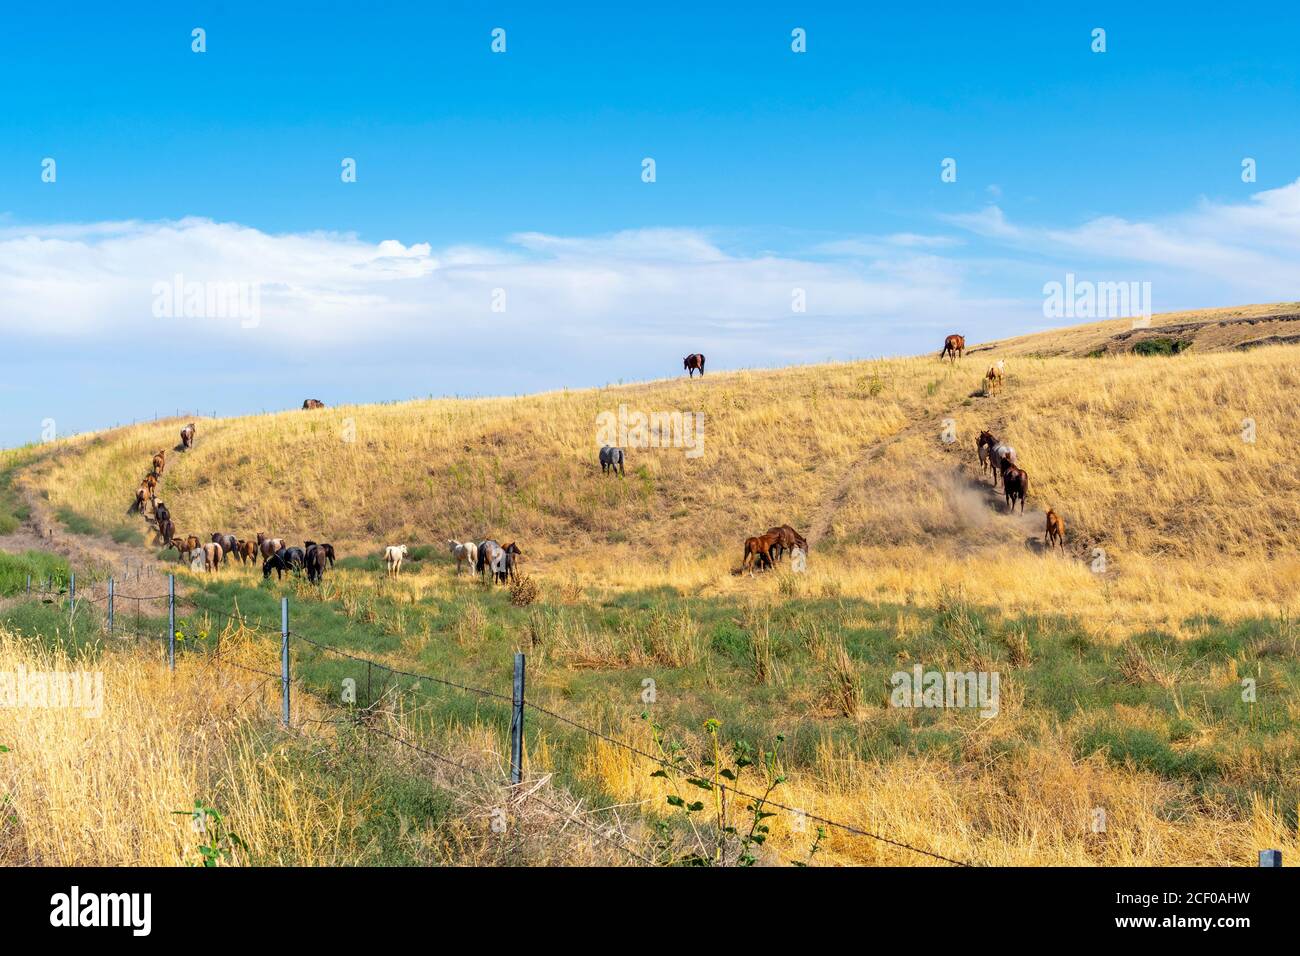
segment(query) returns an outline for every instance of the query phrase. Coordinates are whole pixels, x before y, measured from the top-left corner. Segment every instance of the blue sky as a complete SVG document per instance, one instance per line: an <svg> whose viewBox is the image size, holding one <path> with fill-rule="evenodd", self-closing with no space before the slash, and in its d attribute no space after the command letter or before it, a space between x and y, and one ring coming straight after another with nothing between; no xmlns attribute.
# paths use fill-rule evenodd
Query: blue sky
<svg viewBox="0 0 1300 956"><path fill-rule="evenodd" d="M297 405L308 394L334 404L438 394L508 393L674 374L684 353L703 350L716 369L927 351L949 330L985 339L1044 327L1042 284L1070 272L1099 281L1151 281L1156 311L1297 297L1293 254L1300 250L1300 15L1293 6L1079 4L885 8L853 4L644 5L617 11L604 5L268 3L135 3L129 11L81 3L6 12L0 48L0 325L0 445L36 440L47 417L63 434L184 409L231 414ZM152 314L156 284L181 273L186 281L256 285L261 296L257 324ZM957 182L940 182L940 162L956 158ZM191 52L192 28L207 30L207 52ZM357 182L340 181L342 158L356 159ZM807 53L791 52L793 28L807 30ZM489 50L494 27L506 29L506 53ZM1093 28L1106 29L1106 53L1091 52ZM1242 158L1257 161L1257 181L1241 181ZM805 289L807 312L791 310L792 289ZM641 181L643 158L656 160L656 182ZM56 182L41 182L44 158L56 160ZM493 289L505 290L506 312L491 312Z"/></svg>

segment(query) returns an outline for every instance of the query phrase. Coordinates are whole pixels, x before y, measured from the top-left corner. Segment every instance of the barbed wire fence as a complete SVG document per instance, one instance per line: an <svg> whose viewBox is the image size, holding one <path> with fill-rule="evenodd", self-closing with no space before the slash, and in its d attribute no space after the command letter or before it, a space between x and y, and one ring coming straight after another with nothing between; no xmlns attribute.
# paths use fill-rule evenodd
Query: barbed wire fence
<svg viewBox="0 0 1300 956"><path fill-rule="evenodd" d="M634 744L526 698L526 654L515 654L512 690L509 694L437 675L405 670L290 630L289 597L282 596L279 622L253 617L237 609L229 613L198 605L190 616L218 624L201 629L212 641L210 661L263 679L240 705L277 680L280 686L280 725L293 732L292 701L294 687L334 711L340 706L292 675L292 648L295 643L367 668L367 708L355 709L355 690L341 702L353 708L332 719L306 718L303 723L349 726L388 740L421 756L493 786L507 786L519 792L533 781L524 781L525 715L530 713L622 750L666 773L690 776L686 768ZM510 708L510 751L508 780L499 779L398 733L391 733L365 717L374 704L373 674L377 670L392 677L433 684ZM114 577L99 580L78 592L75 573L69 573L66 583L55 577L34 583L28 574L25 587L15 595L66 606L74 621L78 602L86 602L104 609L103 633L112 638L165 639L169 669L175 669L178 648L201 644L191 623L178 630L175 575L168 573L166 593L146 595L119 595ZM954 866L965 867L971 865L942 853L803 809L744 789L721 778L707 781L725 799L726 795L748 803L754 813L785 812L802 822L810 822ZM221 634L231 622L257 637L279 640L277 671L259 667L222 653ZM526 797L573 821L635 861L653 866L657 861L620 838L617 829L599 827L547 801L533 787ZM141 604L166 601L166 619L143 617ZM135 617L119 615L119 601L131 605Z"/></svg>

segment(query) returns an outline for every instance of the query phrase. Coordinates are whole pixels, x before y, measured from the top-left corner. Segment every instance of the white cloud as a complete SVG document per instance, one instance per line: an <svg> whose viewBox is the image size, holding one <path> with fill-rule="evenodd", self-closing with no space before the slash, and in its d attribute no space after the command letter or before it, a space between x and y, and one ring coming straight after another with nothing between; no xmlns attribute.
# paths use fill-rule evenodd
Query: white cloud
<svg viewBox="0 0 1300 956"><path fill-rule="evenodd" d="M510 327L512 337L599 336L626 343L676 329L759 329L780 322L798 322L793 339L826 323L849 334L866 335L872 323L906 324L949 313L962 302L962 265L914 248L943 246L935 237L901 235L885 241L870 261L836 262L768 254L731 254L701 230L648 228L589 238L520 233L499 247L459 245L436 251L427 243L366 242L353 235L332 233L270 234L242 225L189 217L181 221L0 226L0 296L9 305L0 316L0 329L10 336L154 340L158 335L199 345L224 341L327 346L385 341L395 346L452 341L471 323ZM155 290L172 284L178 274L187 283L246 283L260 289L260 319L255 328L243 328L237 318L155 318ZM797 287L806 290L807 314L792 313L792 293ZM505 289L507 312L491 313L493 289Z"/></svg>
<svg viewBox="0 0 1300 956"><path fill-rule="evenodd" d="M1185 291L1214 299L1200 304L1291 299L1300 294L1300 186L1300 179L1283 187L1257 192L1243 203L1201 201L1189 211L1145 222L1104 215L1067 229L1013 224L999 207L993 204L976 213L947 216L942 218L998 244L1009 246L1036 257L1053 259L1063 267L1081 272L1089 269L1157 276L1171 286L1183 282Z"/></svg>

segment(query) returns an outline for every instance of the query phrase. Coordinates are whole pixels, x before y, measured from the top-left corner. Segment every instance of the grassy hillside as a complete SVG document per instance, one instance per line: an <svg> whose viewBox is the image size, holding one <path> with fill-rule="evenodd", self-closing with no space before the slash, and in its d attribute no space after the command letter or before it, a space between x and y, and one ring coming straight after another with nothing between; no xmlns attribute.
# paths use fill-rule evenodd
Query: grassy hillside
<svg viewBox="0 0 1300 956"><path fill-rule="evenodd" d="M198 445L188 453L171 452L161 491L182 531L204 538L216 530L333 541L346 554L374 552L391 542L440 546L446 537L518 540L527 566L541 573L573 573L617 588L670 585L724 594L757 586L731 577L745 537L784 521L811 534L814 569L848 593L890 600L931 599L944 587L962 583L976 599L1023 609L1074 610L1172 624L1192 613L1273 613L1285 607L1300 580L1294 540L1300 525L1300 477L1288 436L1300 403L1299 346L1161 357L1038 358L1012 354L1004 393L980 395L985 355L951 366L930 358L742 372L513 399L421 401L199 422ZM154 450L174 445L179 424L168 421L65 442L30 476L57 514L126 541L125 510ZM597 416L622 406L641 411L703 412L703 454L694 459L678 448L630 450L626 479L604 477L596 464ZM974 439L983 427L1012 443L1032 480L1027 515L1008 517L977 474ZM1045 559L1033 545L1049 505L1066 520L1070 557ZM1095 574L1097 548L1105 549L1106 574ZM942 440L949 421L956 440Z"/></svg>
<svg viewBox="0 0 1300 956"><path fill-rule="evenodd" d="M42 447L10 477L19 504L87 541L108 542L105 560L148 554L120 529L144 529L124 512L154 450L169 448L162 490L182 533L236 532L334 541L343 559L322 587L263 580L254 568L181 576L183 630L212 637L232 608L272 621L281 594L291 595L295 633L410 671L505 691L514 652L530 654L529 700L654 751L650 719L697 757L710 747L705 721L720 720L723 741L780 747L785 802L959 859L983 863L1244 863L1263 845L1295 852L1300 779L1296 604L1300 573L1300 475L1287 438L1297 415L1300 347L1192 346L1164 356L1108 350L1085 328L1006 343L951 366L932 357L731 373L509 399L421 401L199 422L196 448L173 453L181 421L135 426ZM294 675L328 700L347 676L363 687L361 705L394 703L430 741L474 741L477 760L500 763L507 719L499 707L425 683L391 680L303 643L295 647ZM673 821L668 784L642 759L553 721L529 719L527 759L532 774L553 773L591 807L615 806L614 816ZM598 415L628 410L704 413L703 454L690 458L682 448L630 449L626 478L603 476L596 462ZM890 706L890 675L913 667L1001 673L1004 682L999 716ZM443 538L518 540L539 593L520 596L454 573ZM806 574L735 575L744 537L784 521L804 530L813 545ZM1032 481L1026 514L1010 515L979 474L973 440L984 427L1013 444ZM819 862L916 863L922 857L833 831L819 845ZM812 837L773 818L769 862L806 859ZM1047 506L1067 521L1067 550L1047 555L1039 545ZM385 581L378 550L399 541L415 546L400 581ZM13 607L0 612L0 625L58 628L57 615ZM1007 359L1006 389L986 396L981 373L999 355ZM255 666L274 668L276 643L249 643ZM650 706L641 695L648 678L659 690ZM1067 354L1046 354L1063 338L1075 342ZM1104 833L1090 822L1105 809Z"/></svg>

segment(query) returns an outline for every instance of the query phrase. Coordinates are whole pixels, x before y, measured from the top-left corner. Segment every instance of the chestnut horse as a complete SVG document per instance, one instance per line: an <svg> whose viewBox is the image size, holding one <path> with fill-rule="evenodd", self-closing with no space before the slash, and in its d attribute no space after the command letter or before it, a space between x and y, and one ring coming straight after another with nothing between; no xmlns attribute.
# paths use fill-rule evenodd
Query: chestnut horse
<svg viewBox="0 0 1300 956"><path fill-rule="evenodd" d="M699 353L694 353L685 357L684 362L684 367L688 372L688 377L693 377L694 370L698 370L702 376L704 374L705 356Z"/></svg>
<svg viewBox="0 0 1300 956"><path fill-rule="evenodd" d="M787 551L791 551L798 546L806 555L809 549L806 540L788 524L768 529L767 536L776 536L777 540L776 551L776 556L779 560Z"/></svg>
<svg viewBox="0 0 1300 956"><path fill-rule="evenodd" d="M1049 550L1054 544L1059 546L1064 552L1064 522L1050 507L1046 515L1046 520L1044 544Z"/></svg>
<svg viewBox="0 0 1300 956"><path fill-rule="evenodd" d="M780 544L780 534L767 533L769 534L747 538L744 547L744 555L741 568L742 572L748 568L752 574L756 563L760 570L764 567L771 567L774 563L774 553Z"/></svg>
<svg viewBox="0 0 1300 956"><path fill-rule="evenodd" d="M953 361L961 358L965 348L965 342L963 336L956 334L952 334L945 337L944 346L940 356L941 360L946 357Z"/></svg>

